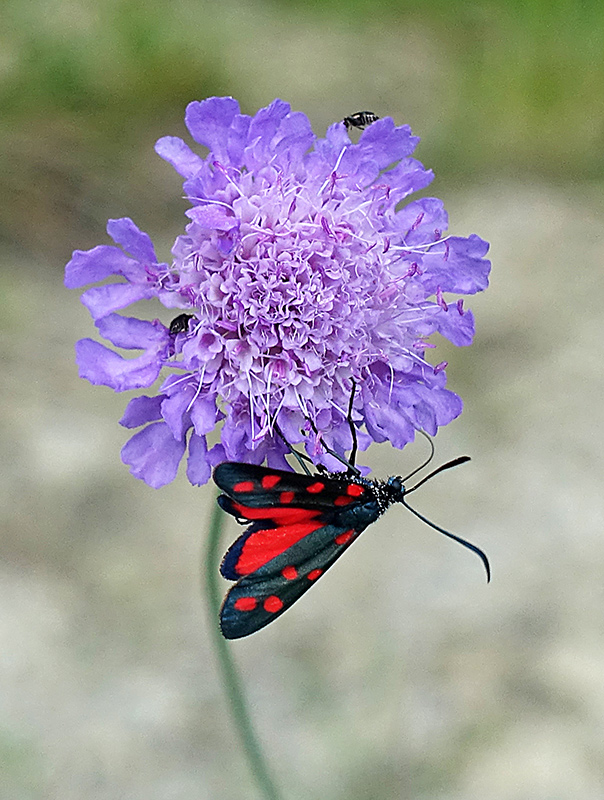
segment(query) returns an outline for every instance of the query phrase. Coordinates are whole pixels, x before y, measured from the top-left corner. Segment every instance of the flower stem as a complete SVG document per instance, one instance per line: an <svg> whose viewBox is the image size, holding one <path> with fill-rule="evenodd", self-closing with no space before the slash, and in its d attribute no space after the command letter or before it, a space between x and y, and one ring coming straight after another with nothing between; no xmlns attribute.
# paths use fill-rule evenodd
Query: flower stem
<svg viewBox="0 0 604 800"><path fill-rule="evenodd" d="M247 703L240 678L227 642L221 634L218 623L218 617L221 601L221 593L218 578L218 560L220 552L220 536L224 514L216 502L214 505L205 555L205 587L206 601L210 618L210 629L212 640L218 659L221 676L228 703L252 772L266 800L280 800L280 796L271 777L259 742L253 728Z"/></svg>

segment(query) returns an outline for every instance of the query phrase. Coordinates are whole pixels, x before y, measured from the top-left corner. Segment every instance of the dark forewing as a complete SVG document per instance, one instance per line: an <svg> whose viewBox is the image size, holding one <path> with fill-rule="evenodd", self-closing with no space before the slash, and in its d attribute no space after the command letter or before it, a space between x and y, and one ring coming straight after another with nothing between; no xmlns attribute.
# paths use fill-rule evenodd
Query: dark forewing
<svg viewBox="0 0 604 800"><path fill-rule="evenodd" d="M341 477L315 475L309 476L289 471L272 469L260 466L235 462L224 462L215 468L213 478L218 487L239 504L251 508L273 508L277 506L294 506L308 508L322 508L343 507L362 500L368 489L363 483L351 482L343 472ZM230 514L234 512L225 508ZM249 519L259 518L255 516Z"/></svg>

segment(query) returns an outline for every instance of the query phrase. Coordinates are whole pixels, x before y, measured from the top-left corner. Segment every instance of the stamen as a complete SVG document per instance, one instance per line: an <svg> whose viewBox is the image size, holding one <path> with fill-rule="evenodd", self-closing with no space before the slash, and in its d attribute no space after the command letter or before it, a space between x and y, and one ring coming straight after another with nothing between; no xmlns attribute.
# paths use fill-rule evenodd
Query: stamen
<svg viewBox="0 0 604 800"><path fill-rule="evenodd" d="M197 203L205 203L213 205L219 205L224 207L235 213L234 207L227 203L217 200L209 198L205 198L192 196L182 196L182 199L193 201Z"/></svg>
<svg viewBox="0 0 604 800"><path fill-rule="evenodd" d="M317 194L320 196L331 181L332 177L336 173L341 161L344 154L348 146L345 146L341 151L337 159L334 167L332 171L319 190Z"/></svg>
<svg viewBox="0 0 604 800"><path fill-rule="evenodd" d="M205 376L206 364L204 364L200 376L198 386L193 398L188 405L186 411L189 412L195 402L201 391L203 383L203 380Z"/></svg>

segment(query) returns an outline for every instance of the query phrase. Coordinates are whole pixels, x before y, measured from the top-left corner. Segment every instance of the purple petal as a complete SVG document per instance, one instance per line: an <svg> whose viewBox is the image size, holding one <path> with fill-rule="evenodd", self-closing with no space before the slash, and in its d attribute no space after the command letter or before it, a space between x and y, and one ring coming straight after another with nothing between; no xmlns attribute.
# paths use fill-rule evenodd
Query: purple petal
<svg viewBox="0 0 604 800"><path fill-rule="evenodd" d="M390 188L388 199L389 203L393 206L413 192L418 191L428 186L434 178L433 171L424 167L420 162L413 158L406 158L394 167L381 175L377 181L380 185L384 184Z"/></svg>
<svg viewBox="0 0 604 800"><path fill-rule="evenodd" d="M423 198L407 205L396 214L393 221L396 228L402 234L407 245L422 244L440 238L443 232L447 230L448 224L448 217L442 202L436 198Z"/></svg>
<svg viewBox="0 0 604 800"><path fill-rule="evenodd" d="M243 165L243 156L248 136L249 127L252 119L247 115L238 115L234 117L229 130L227 142L227 150L229 163L236 166Z"/></svg>
<svg viewBox="0 0 604 800"><path fill-rule="evenodd" d="M67 288L78 288L90 283L97 282L106 278L111 275L119 275L133 279L146 277L143 266L138 262L125 255L122 251L115 247L106 245L101 245L87 251L75 250L71 259L66 266L64 283Z"/></svg>
<svg viewBox="0 0 604 800"><path fill-rule="evenodd" d="M383 404L379 405L374 403L366 406L364 410L367 429L376 441L384 441L389 440L393 446L401 449L415 437L415 429L409 419L400 409Z"/></svg>
<svg viewBox="0 0 604 800"><path fill-rule="evenodd" d="M192 397L193 391L191 387L185 385L181 390L164 399L161 406L162 416L175 438L179 440L183 438L186 431L190 426L189 416L186 412Z"/></svg>
<svg viewBox="0 0 604 800"><path fill-rule="evenodd" d="M188 479L192 485L203 485L211 478L211 465L208 457L207 444L205 436L199 436L194 433L190 438L189 447L189 454L187 462L187 475Z"/></svg>
<svg viewBox="0 0 604 800"><path fill-rule="evenodd" d="M227 460L226 454L224 448L222 444L218 443L212 447L209 451L207 455L208 463L213 467Z"/></svg>
<svg viewBox="0 0 604 800"><path fill-rule="evenodd" d="M272 144L277 162L284 167L299 161L312 144L315 138L311 125L306 115L300 112L292 112L282 121Z"/></svg>
<svg viewBox="0 0 604 800"><path fill-rule="evenodd" d="M188 145L180 138L171 136L161 137L156 143L155 151L165 160L172 165L175 170L181 175L186 178L192 178L198 173L204 163L203 159L192 151Z"/></svg>
<svg viewBox="0 0 604 800"><path fill-rule="evenodd" d="M221 441L224 448L227 460L238 461L246 461L248 454L246 444L247 432L247 425L243 424L232 414L226 417L221 433Z"/></svg>
<svg viewBox="0 0 604 800"><path fill-rule="evenodd" d="M194 426L196 434L203 435L212 431L216 425L218 412L216 405L216 395L205 395L207 396L197 398L190 410L191 420Z"/></svg>
<svg viewBox="0 0 604 800"><path fill-rule="evenodd" d="M81 301L89 311L94 320L98 320L117 310L128 306L135 302L145 299L151 299L156 293L155 287L151 284L115 283L89 289L82 294Z"/></svg>
<svg viewBox="0 0 604 800"><path fill-rule="evenodd" d="M148 235L140 230L131 219L126 217L118 219L109 219L107 225L107 232L115 242L138 260L143 262L156 263L157 259L152 241Z"/></svg>
<svg viewBox="0 0 604 800"><path fill-rule="evenodd" d="M466 238L462 237L449 237L444 245L439 245L424 256L422 260L422 267L425 273L421 283L431 292L436 292L439 286L442 291L469 294L473 294L487 288L491 262L483 258L489 247L488 243L474 234Z"/></svg>
<svg viewBox="0 0 604 800"><path fill-rule="evenodd" d="M209 205L197 206L186 211L185 214L203 228L221 230L227 231L238 226L240 221L231 213L230 215L223 207L215 205Z"/></svg>
<svg viewBox="0 0 604 800"><path fill-rule="evenodd" d="M385 117L375 122L363 131L357 146L365 156L376 162L380 169L385 168L404 157L408 156L412 153L419 142L420 138L412 135L411 128L407 125L396 127L391 117Z"/></svg>
<svg viewBox="0 0 604 800"><path fill-rule="evenodd" d="M445 389L431 389L417 384L410 393L413 398L413 403L408 412L414 421L415 427L421 428L431 435L436 435L439 426L447 424L460 415L463 407L462 401L457 394Z"/></svg>
<svg viewBox="0 0 604 800"><path fill-rule="evenodd" d="M441 311L434 316L434 324L439 333L457 346L469 346L472 342L475 330L473 313L468 309L461 316L456 306L449 306L448 311Z"/></svg>
<svg viewBox="0 0 604 800"><path fill-rule="evenodd" d="M277 99L268 106L259 110L251 121L248 133L249 144L245 151L244 163L248 169L255 169L260 168L271 162L274 155L273 146L276 135L282 122L290 112L290 105L282 100Z"/></svg>
<svg viewBox="0 0 604 800"><path fill-rule="evenodd" d="M123 447L121 453L122 461L130 467L130 472L153 488L159 488L171 482L176 476L179 464L184 454L186 444L185 440L175 440L166 423L152 423L132 437Z"/></svg>
<svg viewBox="0 0 604 800"><path fill-rule="evenodd" d="M76 343L76 359L79 369L79 375L95 385L103 385L111 387L118 392L150 386L158 377L162 365L154 353L146 353L135 359L124 359L116 353L91 339L82 339Z"/></svg>
<svg viewBox="0 0 604 800"><path fill-rule="evenodd" d="M161 404L164 398L163 394L152 397L144 395L133 399L129 402L119 424L127 428L135 428L147 423L161 420Z"/></svg>
<svg viewBox="0 0 604 800"><path fill-rule="evenodd" d="M228 147L228 134L235 117L239 115L239 103L231 97L212 97L200 102L195 100L186 107L185 122L194 140L209 148L213 157L225 165L229 164Z"/></svg>
<svg viewBox="0 0 604 800"><path fill-rule="evenodd" d="M126 349L142 349L153 348L157 349L169 342L170 337L167 328L157 321L153 322L127 317L116 314L112 314L98 321L96 325L101 335L117 346Z"/></svg>

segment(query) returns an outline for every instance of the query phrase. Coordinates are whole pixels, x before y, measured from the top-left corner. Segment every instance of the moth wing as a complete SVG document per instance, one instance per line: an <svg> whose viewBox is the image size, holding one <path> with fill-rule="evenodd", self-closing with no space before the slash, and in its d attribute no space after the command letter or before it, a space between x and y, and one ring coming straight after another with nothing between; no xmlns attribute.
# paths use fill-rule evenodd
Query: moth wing
<svg viewBox="0 0 604 800"><path fill-rule="evenodd" d="M228 639L241 638L260 630L286 611L321 577L360 534L366 525L357 529L325 523L255 571L241 578L230 590L226 596L220 612L220 624L223 635Z"/></svg>
<svg viewBox="0 0 604 800"><path fill-rule="evenodd" d="M271 509L290 506L327 509L333 506L342 507L362 500L369 488L362 482L348 479L342 472L342 478L318 474L309 476L289 471L272 469L256 465L236 462L224 462L215 468L213 478L218 487L240 506L250 509ZM236 513L235 516L245 517L245 513ZM234 513L231 509L223 506L228 513ZM248 519L259 519L256 514Z"/></svg>

